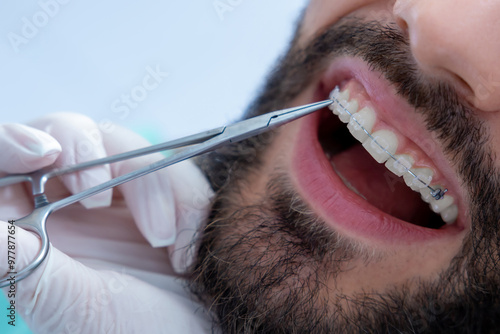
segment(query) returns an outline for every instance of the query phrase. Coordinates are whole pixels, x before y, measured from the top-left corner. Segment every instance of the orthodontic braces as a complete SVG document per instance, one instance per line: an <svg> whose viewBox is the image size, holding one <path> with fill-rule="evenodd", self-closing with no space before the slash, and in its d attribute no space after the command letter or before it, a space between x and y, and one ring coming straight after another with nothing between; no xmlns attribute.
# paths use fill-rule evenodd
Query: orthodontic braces
<svg viewBox="0 0 500 334"><path fill-rule="evenodd" d="M354 118L352 118L353 114L347 110L347 108L340 103L337 98L333 97L329 98L336 103L347 113L351 116L351 117L359 126L379 148L389 155L389 157L395 161L398 164L403 167L406 171L420 182L431 191L430 194L435 200L439 200L443 198L448 191L448 189L443 190L439 188L433 188L418 177L413 171L402 164L389 152L385 148L381 146L375 138Z"/></svg>

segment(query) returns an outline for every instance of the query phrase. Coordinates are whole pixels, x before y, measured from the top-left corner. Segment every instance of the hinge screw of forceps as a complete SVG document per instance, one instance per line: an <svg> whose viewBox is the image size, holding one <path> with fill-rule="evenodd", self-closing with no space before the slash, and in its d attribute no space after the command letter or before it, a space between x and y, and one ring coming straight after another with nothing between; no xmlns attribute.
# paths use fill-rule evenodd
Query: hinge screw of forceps
<svg viewBox="0 0 500 334"><path fill-rule="evenodd" d="M34 200L35 204L35 208L39 208L49 204L49 202L45 194L40 194L42 195L35 196Z"/></svg>

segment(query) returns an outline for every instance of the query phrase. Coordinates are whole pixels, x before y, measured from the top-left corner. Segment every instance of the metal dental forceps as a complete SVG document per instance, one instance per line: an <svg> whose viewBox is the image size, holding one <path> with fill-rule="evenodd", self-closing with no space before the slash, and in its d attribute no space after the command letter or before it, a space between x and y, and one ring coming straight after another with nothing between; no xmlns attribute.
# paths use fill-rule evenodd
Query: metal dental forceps
<svg viewBox="0 0 500 334"><path fill-rule="evenodd" d="M41 240L41 249L33 261L26 268L16 273L11 271L7 276L0 278L0 289L11 284L8 275L15 277L15 281L19 281L30 275L45 259L49 250L49 240L46 228L46 222L49 215L55 211L101 192L168 166L198 155L211 151L231 143L240 141L272 129L321 109L333 103L331 99L307 105L272 112L236 123L232 125L221 127L164 143L108 157L61 168L45 168L28 174L10 175L0 179L0 187L25 182L31 183L35 209L31 214L14 222L15 226L23 228L36 234ZM49 202L45 193L45 185L48 180L54 177L82 170L104 164L112 163L166 150L178 149L173 154L166 158L130 173L115 178L81 192L54 202Z"/></svg>

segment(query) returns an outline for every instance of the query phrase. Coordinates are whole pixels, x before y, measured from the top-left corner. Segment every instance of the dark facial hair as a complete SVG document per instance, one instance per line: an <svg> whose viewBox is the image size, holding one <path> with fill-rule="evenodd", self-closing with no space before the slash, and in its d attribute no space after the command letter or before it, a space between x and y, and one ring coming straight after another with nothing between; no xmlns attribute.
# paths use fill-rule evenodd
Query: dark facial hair
<svg viewBox="0 0 500 334"><path fill-rule="evenodd" d="M395 26L353 19L344 19L324 32L303 49L298 48L295 38L289 51L269 78L261 94L247 114L251 116L285 107L317 77L336 56L351 56L363 59L375 70L380 71L425 119L428 130L435 134L468 191L472 229L464 241L462 249L436 281L414 281L381 294L363 293L353 296L332 295L332 291L326 291L325 285L345 269L348 262L364 256L363 252L324 225L299 197L289 183L286 175L278 171L270 180L265 197L251 205L242 205L250 177L259 171L263 153L274 138L273 134L264 135L224 149L199 161L218 192L193 271L192 291L212 309L215 323L226 333L482 333L497 332L500 327L500 270L499 266L500 178L489 143L488 129L475 116L474 111L459 97L448 83L429 80L420 73L412 58L408 42Z"/></svg>

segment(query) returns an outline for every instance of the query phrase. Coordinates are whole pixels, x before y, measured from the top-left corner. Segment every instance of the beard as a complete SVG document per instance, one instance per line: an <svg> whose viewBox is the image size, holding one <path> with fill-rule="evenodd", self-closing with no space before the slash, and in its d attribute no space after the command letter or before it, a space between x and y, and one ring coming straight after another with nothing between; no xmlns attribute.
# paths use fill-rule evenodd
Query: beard
<svg viewBox="0 0 500 334"><path fill-rule="evenodd" d="M276 170L267 185L266 194L251 204L245 204L245 190L252 176L259 173L264 153L273 141L276 133L268 133L225 148L199 159L199 163L217 192L207 227L204 231L192 277L191 290L213 311L215 323L226 333L393 333L477 333L496 332L500 325L500 270L499 266L500 174L494 163L494 155L489 145L488 131L448 83L427 79L419 71L411 55L409 43L395 26L352 18L342 20L325 31L302 49L297 45L298 32L289 50L272 73L262 91L247 113L248 117L283 108L303 91L338 56L360 57L375 70L380 71L404 98L424 117L427 129L435 135L468 192L471 229L463 242L461 250L435 280L408 282L381 293L370 292L351 295L334 294L327 287L327 283L349 268L353 261L366 263L380 260L366 248L349 240L327 227L297 194L284 172Z"/></svg>

